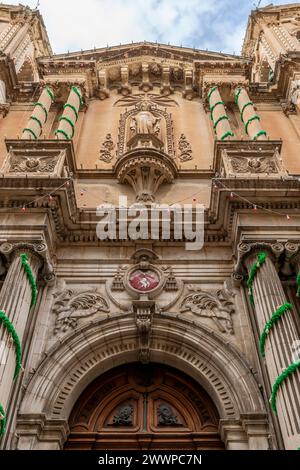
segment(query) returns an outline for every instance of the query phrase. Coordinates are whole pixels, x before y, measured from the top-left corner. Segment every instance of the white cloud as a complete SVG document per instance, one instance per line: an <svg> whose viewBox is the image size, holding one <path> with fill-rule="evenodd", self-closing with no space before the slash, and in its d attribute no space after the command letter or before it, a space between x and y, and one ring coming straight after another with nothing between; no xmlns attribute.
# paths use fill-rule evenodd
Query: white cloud
<svg viewBox="0 0 300 470"><path fill-rule="evenodd" d="M146 40L162 42L205 49L239 53L243 38L248 14L253 6L252 2L241 2L237 0L40 0L39 9L43 15L53 49L55 53L105 46ZM26 3L33 8L37 6L37 0L27 0ZM19 4L19 0L7 0L12 4ZM267 5L268 1L262 1L261 6ZM282 2L274 0L274 4Z"/></svg>

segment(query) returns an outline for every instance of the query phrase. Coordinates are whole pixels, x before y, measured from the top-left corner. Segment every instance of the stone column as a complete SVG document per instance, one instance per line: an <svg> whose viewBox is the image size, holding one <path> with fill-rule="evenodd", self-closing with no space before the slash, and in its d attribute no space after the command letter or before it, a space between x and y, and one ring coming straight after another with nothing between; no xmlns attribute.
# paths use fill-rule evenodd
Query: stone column
<svg viewBox="0 0 300 470"><path fill-rule="evenodd" d="M50 109L51 105L55 100L54 94L52 90L49 86L45 86L40 96L38 101L35 105L33 112L27 124L26 128L24 128L21 139L35 140L39 138L42 133L42 130L47 121L48 117L48 113Z"/></svg>
<svg viewBox="0 0 300 470"><path fill-rule="evenodd" d="M212 120L214 129L216 133L218 140L228 140L234 136L230 126L228 117L226 112L224 103L222 100L217 86L213 86L209 91L207 97L209 103L211 120Z"/></svg>
<svg viewBox="0 0 300 470"><path fill-rule="evenodd" d="M67 102L64 106L64 111L62 115L59 120L60 121L59 126L55 133L55 134L59 140L72 140L75 134L75 129L76 123L78 119L79 113L80 108L82 104L82 94L79 88L72 86Z"/></svg>
<svg viewBox="0 0 300 470"><path fill-rule="evenodd" d="M249 135L250 139L255 140L267 140L267 136L266 131L263 130L260 123L260 119L255 110L253 102L251 101L247 92L245 88L238 87L235 92L235 102L238 106L240 111L241 119L244 124L245 128L245 132Z"/></svg>
<svg viewBox="0 0 300 470"><path fill-rule="evenodd" d="M287 301L285 294L274 263L275 259L268 251L255 247L252 251L250 246L243 243L239 246L240 252L244 253L244 260L248 273L249 273L253 264L256 263L258 251L265 251L267 255L265 262L258 269L253 282L253 286L254 310L258 327L259 335L261 335L266 323L271 317L274 312ZM278 321L273 326L268 333L265 345L265 362L271 386L286 368L293 362L292 347L293 342L299 339L295 323L292 315L290 311L286 311ZM276 402L279 423L286 449L294 450L299 447L300 437L300 371L299 369L284 380L281 384L277 393ZM280 254L284 249L283 245L279 244L272 245L273 252Z"/></svg>
<svg viewBox="0 0 300 470"><path fill-rule="evenodd" d="M4 312L12 324L18 335L21 345L31 308L32 294L31 286L26 273L20 259L20 254L25 252L28 256L28 261L35 279L42 264L42 259L38 254L46 249L45 244L35 245L31 245L19 244L15 246L9 243L3 243L0 248L1 253L7 257L10 263L7 274L0 293L0 310ZM8 417L9 411L7 407L14 379L14 375L16 363L15 347L10 334L1 322L0 327L0 337L5 360L2 360L0 366L0 402Z"/></svg>

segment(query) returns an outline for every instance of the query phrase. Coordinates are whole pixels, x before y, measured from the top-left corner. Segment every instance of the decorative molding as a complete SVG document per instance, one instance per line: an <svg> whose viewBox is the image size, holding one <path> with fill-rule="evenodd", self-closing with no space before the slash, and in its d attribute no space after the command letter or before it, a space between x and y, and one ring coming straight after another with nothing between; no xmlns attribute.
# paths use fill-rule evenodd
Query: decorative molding
<svg viewBox="0 0 300 470"><path fill-rule="evenodd" d="M61 420L67 421L76 399L93 379L113 367L137 360L139 348L136 342L136 330L133 324L131 314L123 314L85 324L62 341L58 341L49 349L29 382L24 389L24 394L18 415L21 421L17 426L17 434L26 436L25 422L35 414L44 413L48 421L57 423ZM203 325L195 324L189 319L168 314L161 314L154 317L154 325L151 346L151 360L158 363L163 356L163 362L187 373L201 384L210 394L217 406L222 419L236 419L243 413L265 412L265 406L258 385L245 360L237 350L217 333ZM35 430L31 437L38 439ZM56 439L56 434L52 434L52 439ZM215 360L210 360L214 354ZM47 436L42 439L47 442Z"/></svg>

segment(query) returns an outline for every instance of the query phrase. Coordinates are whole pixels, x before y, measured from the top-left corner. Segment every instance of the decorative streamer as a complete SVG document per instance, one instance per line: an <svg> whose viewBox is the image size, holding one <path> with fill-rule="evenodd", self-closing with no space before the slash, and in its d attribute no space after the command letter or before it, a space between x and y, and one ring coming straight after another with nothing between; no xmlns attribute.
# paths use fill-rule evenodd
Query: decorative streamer
<svg viewBox="0 0 300 470"><path fill-rule="evenodd" d="M271 396L269 402L270 400L271 407L275 414L277 414L276 400L276 396L279 388L282 382L288 377L296 371L300 366L300 360L298 360L286 368L282 373L276 380L272 388L272 391Z"/></svg>
<svg viewBox="0 0 300 470"><path fill-rule="evenodd" d="M78 87L72 86L72 90L75 92L78 97L80 101L80 106L84 105L83 104L83 100L81 95L78 89L76 88Z"/></svg>
<svg viewBox="0 0 300 470"><path fill-rule="evenodd" d="M267 336L269 332L272 328L273 326L285 312L292 309L293 308L292 304L288 303L285 303L275 311L268 322L266 324L264 328L260 337L260 352L262 357L265 357L265 343Z"/></svg>
<svg viewBox="0 0 300 470"><path fill-rule="evenodd" d="M217 105L221 105L220 104L224 106L226 104L222 101L220 101L216 102L213 106L210 106L210 115L212 121L213 119L213 112Z"/></svg>
<svg viewBox="0 0 300 470"><path fill-rule="evenodd" d="M257 115L255 115L253 116L247 120L247 121L244 126L246 134L248 134L248 127L251 122L255 120L259 120L260 122L260 117Z"/></svg>
<svg viewBox="0 0 300 470"><path fill-rule="evenodd" d="M235 96L234 100L236 105L238 104L238 102L239 96L242 90L243 89L239 88L236 93Z"/></svg>
<svg viewBox="0 0 300 470"><path fill-rule="evenodd" d="M260 130L253 138L252 140L256 140L260 135L265 135L266 137L267 133L267 132L263 130Z"/></svg>
<svg viewBox="0 0 300 470"><path fill-rule="evenodd" d="M31 307L35 305L36 304L37 294L37 288L36 281L34 277L30 266L28 262L28 256L25 252L20 255L21 262L23 266L28 279L31 286L32 294Z"/></svg>
<svg viewBox="0 0 300 470"><path fill-rule="evenodd" d="M266 259L266 253L262 252L260 252L259 254L258 252L257 260L252 266L247 280L247 284L248 292L251 304L254 305L253 293L253 289L252 287L255 276L258 270L264 263Z"/></svg>
<svg viewBox="0 0 300 470"><path fill-rule="evenodd" d="M212 94L217 88L217 86L214 86L214 88L213 86L207 96L208 101L209 101Z"/></svg>
<svg viewBox="0 0 300 470"><path fill-rule="evenodd" d="M14 379L17 377L21 369L21 358L22 354L21 350L21 346L18 335L17 334L12 324L9 319L2 310L1 312L0 310L0 323L2 322L4 326L11 335L13 339L15 348L16 360L16 364L15 368Z"/></svg>
<svg viewBox="0 0 300 470"><path fill-rule="evenodd" d="M222 136L220 140L223 141L226 137L230 136L234 136L233 132L229 131L225 132Z"/></svg>
<svg viewBox="0 0 300 470"><path fill-rule="evenodd" d="M0 403L0 437L4 435L5 434L6 426L6 414L2 405Z"/></svg>
<svg viewBox="0 0 300 470"><path fill-rule="evenodd" d="M296 279L297 285L298 286L297 291L297 297L300 297L300 270L299 272Z"/></svg>
<svg viewBox="0 0 300 470"><path fill-rule="evenodd" d="M228 117L229 116L223 115L219 117L214 123L213 128L215 129L220 121L225 120L229 120Z"/></svg>

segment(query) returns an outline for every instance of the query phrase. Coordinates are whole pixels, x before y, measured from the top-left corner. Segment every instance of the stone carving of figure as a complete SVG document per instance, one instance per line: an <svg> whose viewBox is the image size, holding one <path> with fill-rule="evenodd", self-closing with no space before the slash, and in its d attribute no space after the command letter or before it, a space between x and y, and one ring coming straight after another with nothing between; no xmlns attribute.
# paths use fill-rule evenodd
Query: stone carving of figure
<svg viewBox="0 0 300 470"><path fill-rule="evenodd" d="M158 414L158 424L167 426L170 425L174 425L178 424L177 416L173 414L173 413L171 409L169 405L163 404L159 405L157 412Z"/></svg>
<svg viewBox="0 0 300 470"><path fill-rule="evenodd" d="M118 414L114 416L113 420L113 424L121 426L125 426L132 425L133 423L133 406L129 404L130 405L125 405L118 413Z"/></svg>
<svg viewBox="0 0 300 470"><path fill-rule="evenodd" d="M300 96L300 80L295 80L292 82L291 93L291 103L296 106L297 106Z"/></svg>
<svg viewBox="0 0 300 470"><path fill-rule="evenodd" d="M144 103L141 108L141 111L137 115L133 117L130 124L130 128L133 134L153 134L158 135L160 131L160 123L161 119L154 116L149 110L149 105L146 103Z"/></svg>

